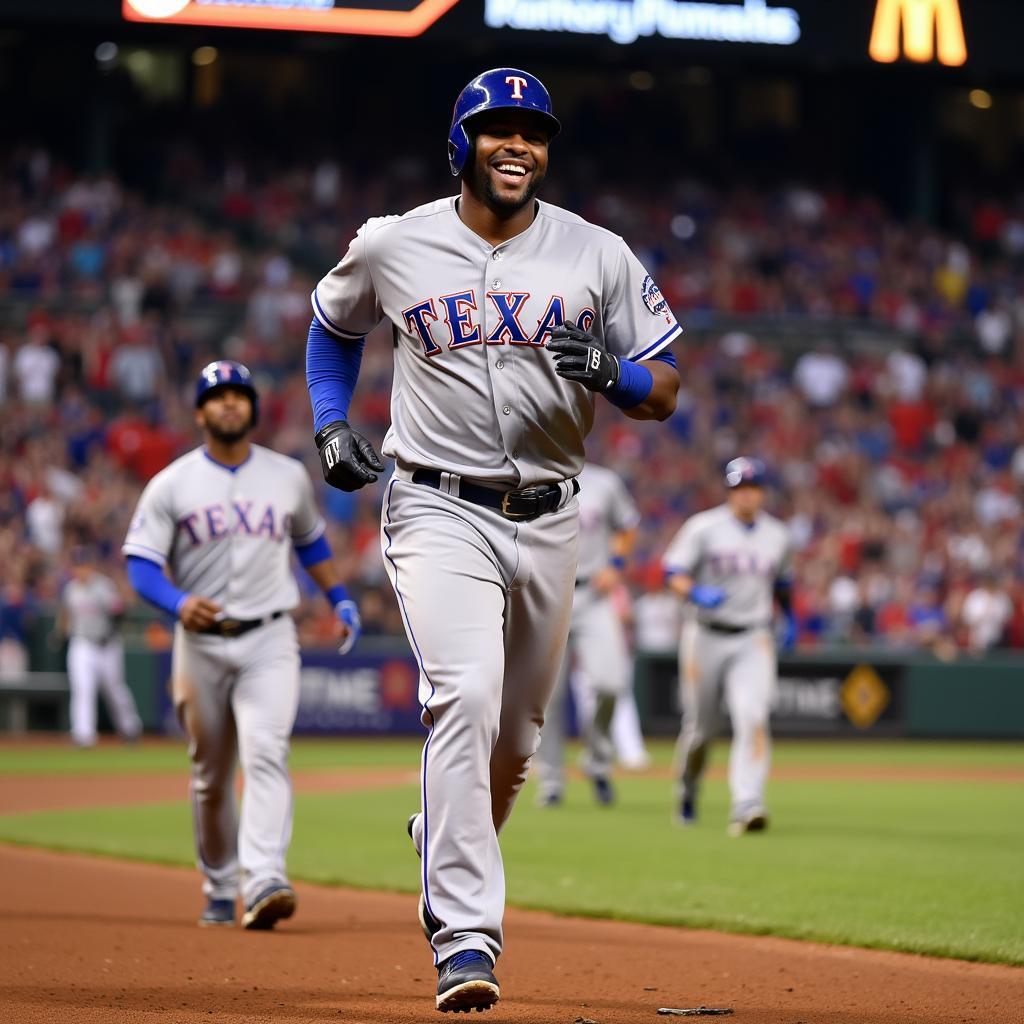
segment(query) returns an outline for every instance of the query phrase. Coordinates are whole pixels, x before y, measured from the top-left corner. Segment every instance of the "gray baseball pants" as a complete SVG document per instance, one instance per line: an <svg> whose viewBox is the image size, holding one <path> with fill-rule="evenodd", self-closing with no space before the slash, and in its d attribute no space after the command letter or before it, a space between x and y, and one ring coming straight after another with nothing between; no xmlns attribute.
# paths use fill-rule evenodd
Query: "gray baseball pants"
<svg viewBox="0 0 1024 1024"><path fill-rule="evenodd" d="M681 635L679 668L683 716L675 757L680 799L696 799L699 782L705 766L709 744L717 733L723 696L728 709L733 732L728 771L733 820L764 808L764 792L770 764L769 714L777 677L776 654L771 632L765 627L734 634L714 632L694 621L685 622Z"/></svg>
<svg viewBox="0 0 1024 1024"><path fill-rule="evenodd" d="M578 545L578 504L567 487L561 508L529 522L513 522L492 510L411 481L399 470L388 486L382 510L382 543L385 565L399 601L409 640L420 665L419 696L427 735L421 758L421 810L412 835L421 857L422 887L428 910L441 925L432 942L436 964L465 949L476 949L496 960L502 951L505 883L498 835L526 778L563 657L569 624ZM457 492L457 477L448 485Z"/></svg>
<svg viewBox="0 0 1024 1024"><path fill-rule="evenodd" d="M236 638L203 635L176 628L172 658L172 693L177 716L189 739L189 754L192 767L190 789L198 864L205 877L203 890L210 899L233 899L239 892L247 903L269 883L287 880L285 858L292 831L292 791L287 762L299 695L299 652L294 621L287 615ZM236 806L234 779L237 764L241 765L244 785L240 815Z"/></svg>

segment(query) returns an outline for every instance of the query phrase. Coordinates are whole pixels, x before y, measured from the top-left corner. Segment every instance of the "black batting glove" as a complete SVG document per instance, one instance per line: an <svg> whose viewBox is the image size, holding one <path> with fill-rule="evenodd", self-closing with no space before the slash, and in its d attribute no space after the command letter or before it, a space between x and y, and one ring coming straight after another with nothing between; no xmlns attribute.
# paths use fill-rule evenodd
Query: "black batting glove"
<svg viewBox="0 0 1024 1024"><path fill-rule="evenodd" d="M554 353L556 364L556 373L564 379L579 383L590 390L599 393L607 392L618 382L620 370L618 360L615 356L608 353L603 343L592 334L574 325L564 323L553 330L547 348Z"/></svg>
<svg viewBox="0 0 1024 1024"><path fill-rule="evenodd" d="M351 492L377 480L377 473L382 472L385 467L372 445L364 436L352 429L346 421L333 421L322 428L314 436L320 459L323 476L328 484L340 490Z"/></svg>

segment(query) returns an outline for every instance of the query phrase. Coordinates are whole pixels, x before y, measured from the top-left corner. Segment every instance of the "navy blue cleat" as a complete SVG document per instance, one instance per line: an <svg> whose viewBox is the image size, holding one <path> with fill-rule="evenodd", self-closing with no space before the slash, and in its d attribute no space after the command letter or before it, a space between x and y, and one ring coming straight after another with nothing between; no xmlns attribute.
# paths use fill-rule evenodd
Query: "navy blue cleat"
<svg viewBox="0 0 1024 1024"><path fill-rule="evenodd" d="M429 912L424 895L421 890L419 897L417 915L422 930L428 941L432 942L433 938L441 928L441 923ZM414 843L413 830L415 821L418 816L418 811L409 816L407 823L407 832L410 838Z"/></svg>
<svg viewBox="0 0 1024 1024"><path fill-rule="evenodd" d="M489 1009L500 999L499 985L493 973L491 960L484 954L476 950L463 950L444 961L438 968L438 979L436 1009L442 1012L469 1012L473 1010L482 1011Z"/></svg>
<svg viewBox="0 0 1024 1024"><path fill-rule="evenodd" d="M210 898L198 921L199 926L206 928L233 927L235 923L235 901L231 899L216 899Z"/></svg>
<svg viewBox="0 0 1024 1024"><path fill-rule="evenodd" d="M681 802L678 818L679 825L688 826L696 823L696 813L694 800L690 798L683 798Z"/></svg>
<svg viewBox="0 0 1024 1024"><path fill-rule="evenodd" d="M242 918L242 927L249 930L271 930L277 921L291 917L295 911L297 899L294 891L288 884L278 882L267 886L247 905Z"/></svg>
<svg viewBox="0 0 1024 1024"><path fill-rule="evenodd" d="M595 798L600 805L605 806L609 806L615 802L614 790L610 781L607 777L601 776L595 776L592 780L594 788Z"/></svg>

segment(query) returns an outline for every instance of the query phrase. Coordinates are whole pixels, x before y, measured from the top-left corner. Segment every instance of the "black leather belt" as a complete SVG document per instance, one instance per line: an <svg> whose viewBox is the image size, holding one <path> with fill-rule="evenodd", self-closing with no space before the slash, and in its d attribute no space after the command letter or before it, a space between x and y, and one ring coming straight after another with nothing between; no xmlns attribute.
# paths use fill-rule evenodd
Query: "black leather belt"
<svg viewBox="0 0 1024 1024"><path fill-rule="evenodd" d="M562 502L563 490L557 485L541 485L521 489L501 491L460 479L458 497L469 502L496 510L508 519L516 521L527 521L556 510ZM441 472L435 469L419 468L412 473L412 482L441 490ZM572 481L572 495L579 493L579 485L575 477Z"/></svg>
<svg viewBox="0 0 1024 1024"><path fill-rule="evenodd" d="M756 625L736 625L718 622L711 622L701 621L700 625L709 630L715 632L732 635L746 632L760 627Z"/></svg>
<svg viewBox="0 0 1024 1024"><path fill-rule="evenodd" d="M217 620L208 627L200 631L204 634L216 635L228 638L234 638L242 635L282 617L285 613L281 611L277 611L269 615L258 619L241 620L229 618Z"/></svg>

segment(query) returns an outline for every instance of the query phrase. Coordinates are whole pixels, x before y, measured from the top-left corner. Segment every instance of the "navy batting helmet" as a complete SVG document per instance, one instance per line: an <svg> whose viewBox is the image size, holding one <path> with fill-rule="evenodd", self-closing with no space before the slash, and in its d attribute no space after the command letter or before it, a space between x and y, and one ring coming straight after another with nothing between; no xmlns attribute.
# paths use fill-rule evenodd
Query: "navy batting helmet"
<svg viewBox="0 0 1024 1024"><path fill-rule="evenodd" d="M765 465L759 458L737 457L729 462L725 468L724 480L727 487L731 489L744 485L764 486L767 478L767 471Z"/></svg>
<svg viewBox="0 0 1024 1024"><path fill-rule="evenodd" d="M560 124L553 114L550 96L544 85L534 76L524 71L512 68L498 68L485 71L476 77L462 90L455 103L449 137L449 157L452 175L458 176L464 167L471 148L471 140L466 128L466 122L478 114L501 109L516 109L534 111L543 120L550 139L560 132Z"/></svg>
<svg viewBox="0 0 1024 1024"><path fill-rule="evenodd" d="M230 360L216 360L206 365L201 372L196 384L195 407L200 408L216 389L231 386L248 394L252 405L252 424L255 425L258 420L259 410L258 394L253 384L250 371L241 363Z"/></svg>

